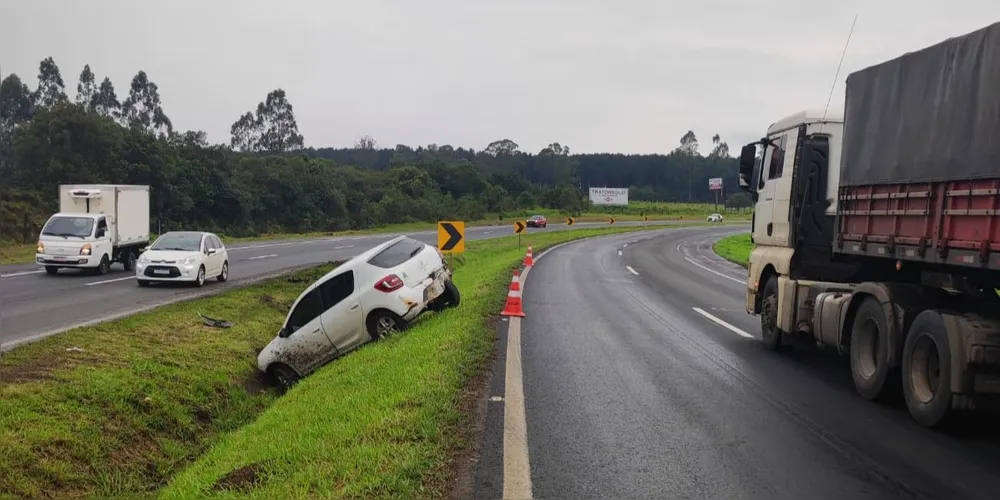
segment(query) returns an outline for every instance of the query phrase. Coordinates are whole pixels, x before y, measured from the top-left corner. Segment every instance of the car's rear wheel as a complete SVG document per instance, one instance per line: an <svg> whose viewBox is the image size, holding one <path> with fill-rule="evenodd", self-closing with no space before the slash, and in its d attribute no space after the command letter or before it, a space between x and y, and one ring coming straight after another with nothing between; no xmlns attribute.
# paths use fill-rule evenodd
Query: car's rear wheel
<svg viewBox="0 0 1000 500"><path fill-rule="evenodd" d="M452 280L445 281L445 288L443 293L431 304L430 309L433 311L440 311L447 308L456 307L460 304L460 299L461 299L459 290Z"/></svg>
<svg viewBox="0 0 1000 500"><path fill-rule="evenodd" d="M407 328L408 324L403 318L389 310L380 309L375 311L368 317L367 324L367 330L370 336L373 341L383 340L403 331Z"/></svg>

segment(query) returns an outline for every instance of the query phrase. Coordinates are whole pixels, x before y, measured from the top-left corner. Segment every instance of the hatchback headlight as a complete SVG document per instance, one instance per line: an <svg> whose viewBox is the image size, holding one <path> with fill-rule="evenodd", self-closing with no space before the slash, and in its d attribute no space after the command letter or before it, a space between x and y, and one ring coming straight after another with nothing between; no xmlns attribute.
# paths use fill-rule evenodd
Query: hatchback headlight
<svg viewBox="0 0 1000 500"><path fill-rule="evenodd" d="M192 256L188 256L184 261L184 264L189 265L193 264L195 262L196 258L197 257Z"/></svg>
<svg viewBox="0 0 1000 500"><path fill-rule="evenodd" d="M137 260L138 263L143 264L147 264L149 261L148 257L144 254L142 256L141 254Z"/></svg>

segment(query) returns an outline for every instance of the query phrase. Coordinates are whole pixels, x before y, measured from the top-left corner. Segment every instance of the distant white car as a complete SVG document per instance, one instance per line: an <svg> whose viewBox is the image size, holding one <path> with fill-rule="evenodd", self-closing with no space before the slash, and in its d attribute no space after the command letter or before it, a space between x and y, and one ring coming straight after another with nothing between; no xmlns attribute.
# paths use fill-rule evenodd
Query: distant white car
<svg viewBox="0 0 1000 500"><path fill-rule="evenodd" d="M723 220L723 216L721 214L715 213L710 215L709 215L707 219L707 222L720 222Z"/></svg>
<svg viewBox="0 0 1000 500"><path fill-rule="evenodd" d="M459 305L461 295L452 280L452 273L441 254L436 248L406 236L400 236L364 252L336 268L315 282L301 294L292 306L281 329L276 336L258 355L258 368L286 388L324 364L370 341L382 339L407 328L409 322L427 310L438 310Z"/></svg>
<svg viewBox="0 0 1000 500"><path fill-rule="evenodd" d="M136 278L139 286L146 286L153 282L189 282L199 286L203 286L207 278L215 278L222 283L228 279L229 269L228 252L218 236L212 233L195 231L172 231L162 235L142 253L136 263Z"/></svg>

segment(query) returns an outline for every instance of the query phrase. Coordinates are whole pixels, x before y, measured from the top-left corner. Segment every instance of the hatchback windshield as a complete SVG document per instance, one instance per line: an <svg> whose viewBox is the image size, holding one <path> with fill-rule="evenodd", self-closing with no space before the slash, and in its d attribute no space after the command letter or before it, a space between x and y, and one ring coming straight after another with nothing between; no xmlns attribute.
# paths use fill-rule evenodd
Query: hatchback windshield
<svg viewBox="0 0 1000 500"><path fill-rule="evenodd" d="M42 230L42 235L69 237L88 237L92 234L94 225L94 219L87 217L70 217L61 216L51 218Z"/></svg>
<svg viewBox="0 0 1000 500"><path fill-rule="evenodd" d="M160 237L150 248L150 250L173 251L200 251L201 247L201 241L202 235L199 233L167 233Z"/></svg>

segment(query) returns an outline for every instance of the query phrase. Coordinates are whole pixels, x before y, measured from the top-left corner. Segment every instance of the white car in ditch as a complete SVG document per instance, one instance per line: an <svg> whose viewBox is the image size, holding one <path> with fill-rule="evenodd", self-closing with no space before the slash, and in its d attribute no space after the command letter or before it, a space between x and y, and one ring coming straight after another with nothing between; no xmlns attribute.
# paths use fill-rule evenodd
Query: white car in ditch
<svg viewBox="0 0 1000 500"><path fill-rule="evenodd" d="M407 328L409 322L427 310L435 311L459 305L460 294L452 279L452 273L441 254L436 248L406 236L400 236L366 251L337 267L308 287L293 304L279 333L258 355L258 368L286 388L324 364L370 341L382 339Z"/></svg>

